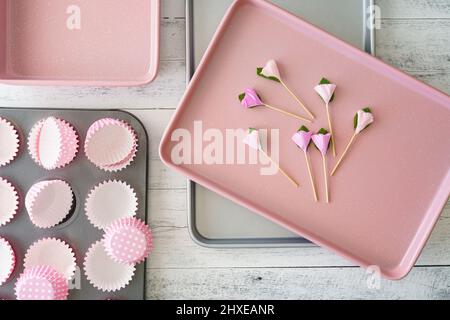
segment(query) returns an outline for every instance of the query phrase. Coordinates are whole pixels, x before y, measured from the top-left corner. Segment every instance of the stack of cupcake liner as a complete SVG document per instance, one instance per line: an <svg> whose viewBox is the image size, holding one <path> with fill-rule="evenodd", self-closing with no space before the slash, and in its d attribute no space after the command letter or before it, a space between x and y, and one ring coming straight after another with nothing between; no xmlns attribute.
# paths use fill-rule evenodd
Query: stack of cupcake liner
<svg viewBox="0 0 450 320"><path fill-rule="evenodd" d="M138 210L138 197L133 187L124 180L112 179L97 184L87 195L84 202L86 217L91 224L104 233L102 239L94 242L84 254L84 273L91 285L100 291L113 292L123 289L132 281L137 265L145 260L152 248L152 237L150 229L143 222L135 217ZM45 236L33 243L26 251L21 270L14 284L14 290L17 300L66 300L69 296L69 282L73 280L77 267L75 251L69 242L58 238ZM76 206L75 192L69 180L57 178L60 174L55 174L47 179L43 173L43 180L35 181L22 198L20 191L14 186L13 177L0 177L0 235L1 227L14 222L22 203L28 214L27 218L36 230L47 230L51 231L65 221ZM119 172L132 164L138 151L138 136L132 127L121 119L105 118L96 121L87 129L84 144L84 155L98 169L105 172ZM75 127L64 119L51 116L37 121L31 128L27 136L28 154L37 166L49 172L58 172L67 168L77 166L80 139ZM11 166L19 155L21 148L21 136L16 125L7 119L0 117L0 167ZM19 262L10 240L0 236L0 287L11 280Z"/></svg>

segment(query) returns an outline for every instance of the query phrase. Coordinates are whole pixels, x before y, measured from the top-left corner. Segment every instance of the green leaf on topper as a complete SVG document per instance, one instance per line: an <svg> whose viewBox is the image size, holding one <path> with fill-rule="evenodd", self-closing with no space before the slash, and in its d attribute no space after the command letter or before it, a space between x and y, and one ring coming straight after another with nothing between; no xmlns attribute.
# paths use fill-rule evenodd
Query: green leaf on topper
<svg viewBox="0 0 450 320"><path fill-rule="evenodd" d="M257 75L266 79L278 82L280 83L281 81L277 77L273 76L267 76L262 73L264 68L260 67L258 67L257 70Z"/></svg>
<svg viewBox="0 0 450 320"><path fill-rule="evenodd" d="M240 102L242 102L245 97L245 93L243 93L238 96Z"/></svg>
<svg viewBox="0 0 450 320"><path fill-rule="evenodd" d="M302 131L305 132L309 132L309 130L306 126L302 125L298 130L298 132Z"/></svg>
<svg viewBox="0 0 450 320"><path fill-rule="evenodd" d="M322 128L318 131L318 134L322 134L325 135L329 133L326 129Z"/></svg>
<svg viewBox="0 0 450 320"><path fill-rule="evenodd" d="M330 84L332 83L326 78L324 77L320 80L319 85ZM330 100L331 103L334 100L335 96L334 92Z"/></svg>
<svg viewBox="0 0 450 320"><path fill-rule="evenodd" d="M354 129L356 129L358 125L358 113L356 113L354 117ZM364 108L362 110L367 113L372 113L371 109L368 107ZM369 124L366 128L369 126L370 126Z"/></svg>
<svg viewBox="0 0 450 320"><path fill-rule="evenodd" d="M254 131L256 131L256 129L254 128L248 128L248 133L250 134Z"/></svg>

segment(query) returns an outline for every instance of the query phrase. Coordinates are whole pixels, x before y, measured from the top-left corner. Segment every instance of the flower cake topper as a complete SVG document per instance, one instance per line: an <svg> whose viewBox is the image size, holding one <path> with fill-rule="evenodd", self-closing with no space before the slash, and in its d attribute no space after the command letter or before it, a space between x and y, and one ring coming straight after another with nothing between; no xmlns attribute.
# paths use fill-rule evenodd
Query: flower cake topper
<svg viewBox="0 0 450 320"><path fill-rule="evenodd" d="M355 114L354 119L354 133L346 147L345 150L338 161L331 173L331 175L334 175L337 169L338 169L347 153L354 142L357 136L374 122L374 117L370 108L366 106L366 108L360 110Z"/></svg>
<svg viewBox="0 0 450 320"><path fill-rule="evenodd" d="M238 98L242 106L246 108L252 108L260 106L262 106L285 115L290 116L302 121L311 122L310 120L300 116L294 114L277 107L272 106L263 102L261 98L258 94L255 89L251 88L246 88L244 92L239 95Z"/></svg>
<svg viewBox="0 0 450 320"><path fill-rule="evenodd" d="M304 153L308 171L312 188L315 201L317 202L318 200L316 189L309 159L307 152L308 148L311 143L312 138L312 134L306 126L303 126L293 135L292 140Z"/></svg>
<svg viewBox="0 0 450 320"><path fill-rule="evenodd" d="M269 159L272 163L276 165L278 169L295 187L299 186L297 182L284 171L277 162L268 155L266 151L264 151L260 142L259 132L257 129L253 128L249 128L247 132L247 134L243 141L243 143L247 145L252 149L256 150L261 153Z"/></svg>
<svg viewBox="0 0 450 320"><path fill-rule="evenodd" d="M326 130L326 129L322 128L318 131L318 133L312 136L312 141L313 139L314 144L320 152L322 156L323 164L323 169L325 185L326 198L326 202L329 203L329 196L328 179L327 166L326 157L325 157L330 145L331 134Z"/></svg>
<svg viewBox="0 0 450 320"><path fill-rule="evenodd" d="M293 93L293 92L282 79L279 70L278 66L275 60L271 59L266 64L264 67L259 67L256 69L257 75L261 77L281 84L286 90L294 99L308 114L312 120L315 118L312 113L299 98L298 96Z"/></svg>

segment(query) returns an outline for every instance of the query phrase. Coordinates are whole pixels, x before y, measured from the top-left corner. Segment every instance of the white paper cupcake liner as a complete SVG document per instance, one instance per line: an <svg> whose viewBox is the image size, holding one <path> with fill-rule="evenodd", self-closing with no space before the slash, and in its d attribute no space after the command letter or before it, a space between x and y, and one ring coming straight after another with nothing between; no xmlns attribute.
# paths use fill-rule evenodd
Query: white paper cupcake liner
<svg viewBox="0 0 450 320"><path fill-rule="evenodd" d="M0 118L0 167L8 165L12 161L14 160L18 153L20 145L20 141L18 133L14 126L7 120L1 117Z"/></svg>
<svg viewBox="0 0 450 320"><path fill-rule="evenodd" d="M8 181L0 176L0 227L5 225L11 221L17 213L19 208L19 195L15 187Z"/></svg>
<svg viewBox="0 0 450 320"><path fill-rule="evenodd" d="M2 285L7 281L8 281L14 270L16 263L16 259L14 251L10 243L4 238L0 237L0 286Z"/></svg>
<svg viewBox="0 0 450 320"><path fill-rule="evenodd" d="M98 241L92 245L86 254L84 262L84 269L87 279L94 287L102 291L111 292L120 290L126 287L132 279L135 271L135 266L123 264L114 261L107 254L102 241Z"/></svg>
<svg viewBox="0 0 450 320"><path fill-rule="evenodd" d="M106 229L103 241L106 251L113 260L121 263L133 265L143 262L148 256L152 248L152 234L148 226L142 221L135 218L131 217L121 219L114 222Z"/></svg>
<svg viewBox="0 0 450 320"><path fill-rule="evenodd" d="M79 140L76 132L72 125L63 120L52 117L40 121L34 125L29 134L28 141L28 147L30 155L37 164L48 170L58 169L64 167L73 161L78 151L78 144Z"/></svg>
<svg viewBox="0 0 450 320"><path fill-rule="evenodd" d="M138 208L138 198L133 188L123 181L114 180L110 180L101 183L91 190L85 202L85 210L88 220L96 227L100 229L105 229L113 222L122 218L135 216Z"/></svg>
<svg viewBox="0 0 450 320"><path fill-rule="evenodd" d="M109 172L117 172L122 170L129 166L134 160L135 156L136 158L137 148L138 147L137 144L135 148L133 148L133 149L129 156L121 162L118 163L113 165L106 166L102 166L101 169L106 171Z"/></svg>
<svg viewBox="0 0 450 320"><path fill-rule="evenodd" d="M85 152L87 157L93 164L102 169L106 170L112 167L122 164L130 159L130 155L134 154L137 147L137 136L133 128L124 121L110 118L105 118L94 122L88 130L85 142Z"/></svg>
<svg viewBox="0 0 450 320"><path fill-rule="evenodd" d="M73 192L70 186L67 182L60 180L49 180L45 181L39 182L32 186L28 192L25 199L25 205L31 221L39 228L50 228L55 226L62 222L69 213L73 203Z"/></svg>
<svg viewBox="0 0 450 320"><path fill-rule="evenodd" d="M66 278L52 267L47 265L48 266L37 266L26 269L20 276L16 283L15 289L17 300L67 300L68 294L68 282Z"/></svg>
<svg viewBox="0 0 450 320"><path fill-rule="evenodd" d="M52 267L59 273L64 276L65 279L69 281L73 278L76 270L76 261L74 253L71 247L64 241L54 238L44 238L37 241L30 246L25 254L24 263L25 269L31 268L31 267L47 265Z"/></svg>

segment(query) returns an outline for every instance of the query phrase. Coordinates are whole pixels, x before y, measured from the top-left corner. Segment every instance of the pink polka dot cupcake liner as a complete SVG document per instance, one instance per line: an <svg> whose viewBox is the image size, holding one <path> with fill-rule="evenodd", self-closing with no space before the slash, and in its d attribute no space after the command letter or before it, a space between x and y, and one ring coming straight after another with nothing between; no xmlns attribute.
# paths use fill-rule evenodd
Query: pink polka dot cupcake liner
<svg viewBox="0 0 450 320"><path fill-rule="evenodd" d="M87 197L85 204L85 210L88 220L96 227L100 229L105 229L116 220L127 217L132 217L136 215L138 207L138 199L134 189L125 182L116 180L109 180L101 183L92 189Z"/></svg>
<svg viewBox="0 0 450 320"><path fill-rule="evenodd" d="M132 217L130 218L125 218L115 221L106 229L103 241L107 254L115 261L120 263L133 265L143 262L149 254L152 248L152 233L146 224L140 220Z"/></svg>
<svg viewBox="0 0 450 320"><path fill-rule="evenodd" d="M30 246L26 252L24 260L24 266L26 270L33 267L40 266L50 266L63 276L68 281L72 279L75 274L76 268L76 261L74 252L70 246L65 242L59 239L53 238L44 238L37 241Z"/></svg>
<svg viewBox="0 0 450 320"><path fill-rule="evenodd" d="M0 227L5 225L9 223L13 219L17 213L19 208L19 195L17 189L7 180L1 177L0 178Z"/></svg>
<svg viewBox="0 0 450 320"><path fill-rule="evenodd" d="M0 286L7 282L11 276L15 268L16 262L16 257L13 248L8 240L0 236Z"/></svg>
<svg viewBox="0 0 450 320"><path fill-rule="evenodd" d="M31 221L36 226L40 228L50 228L59 224L68 215L73 204L73 190L67 182L60 180L48 180L39 182L33 185L28 192L25 198L25 205Z"/></svg>
<svg viewBox="0 0 450 320"><path fill-rule="evenodd" d="M84 146L86 156L94 165L103 170L112 172L119 171L131 164L136 154L138 143L137 135L133 128L124 121L110 118L104 118L93 123L88 130Z"/></svg>
<svg viewBox="0 0 450 320"><path fill-rule="evenodd" d="M12 123L7 120L7 119L0 117L0 167L6 166L14 160L18 154L20 145L20 141L18 132Z"/></svg>
<svg viewBox="0 0 450 320"><path fill-rule="evenodd" d="M47 265L42 266L34 266L27 269L22 273L16 283L15 289L17 300L66 300L69 293L68 282L66 278L52 267Z"/></svg>
<svg viewBox="0 0 450 320"><path fill-rule="evenodd" d="M34 125L29 134L28 141L28 147L30 155L37 164L48 170L52 170L62 168L66 166L74 160L78 151L79 140L78 135L73 126L64 120L53 117L49 117L40 121Z"/></svg>
<svg viewBox="0 0 450 320"><path fill-rule="evenodd" d="M84 263L84 268L85 274L89 282L97 289L106 292L113 292L118 291L126 287L131 281L135 272L135 266L119 263L113 260L107 253L102 241L96 241L89 249L85 256Z"/></svg>

